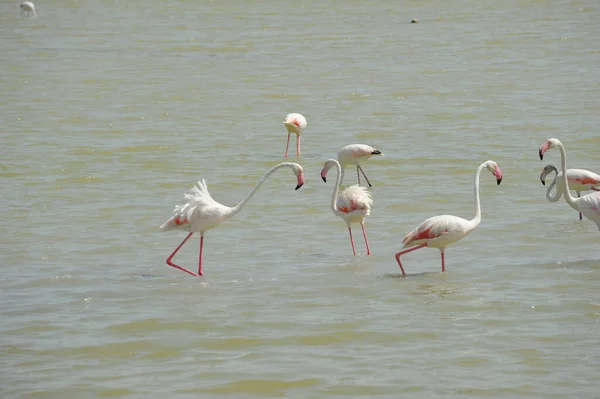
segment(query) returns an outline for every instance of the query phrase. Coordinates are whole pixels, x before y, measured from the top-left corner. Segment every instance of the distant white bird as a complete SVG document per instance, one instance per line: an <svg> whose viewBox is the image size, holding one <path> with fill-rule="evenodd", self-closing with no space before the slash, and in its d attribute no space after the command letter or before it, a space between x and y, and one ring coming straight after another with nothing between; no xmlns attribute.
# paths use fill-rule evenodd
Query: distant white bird
<svg viewBox="0 0 600 399"><path fill-rule="evenodd" d="M351 223L360 223L365 241L367 251L367 255L371 255L371 251L369 246L364 224L365 217L369 215L373 201L370 193L366 188L356 185L348 187L338 195L339 187L341 183L341 167L338 161L331 159L326 161L324 167L328 169L333 167L337 168L338 173L336 184L333 190L331 203L331 207L334 214L342 218L347 224L354 256L356 253L351 227Z"/></svg>
<svg viewBox="0 0 600 399"><path fill-rule="evenodd" d="M414 247L403 251L398 252L395 256L403 275L406 275L400 260L400 256L424 247L439 248L441 255L442 272L445 272L445 258L444 253L447 246L465 237L479 225L481 220L481 209L479 193L479 179L482 169L486 168L496 177L498 186L501 183L503 175L496 162L490 160L481 164L476 171L474 183L474 188L476 212L475 216L472 220L468 220L452 215L445 215L435 216L427 219L420 224L412 231L405 236L403 240L403 248Z"/></svg>
<svg viewBox="0 0 600 399"><path fill-rule="evenodd" d="M565 201L572 207L580 212L587 218L593 221L598 227L600 230L600 192L594 192L583 196L579 198L575 198L571 195L569 183L566 173L562 173L560 177L565 188L564 193ZM558 139L550 138L539 148L539 156L542 161L543 159L543 155L550 149L557 147L559 148L561 155L561 170L568 170L566 164L566 152L564 146Z"/></svg>
<svg viewBox="0 0 600 399"><path fill-rule="evenodd" d="M597 174L588 170L580 169L567 169L567 177L570 189L576 192L578 198L581 197L581 192L591 190L596 191L600 191L600 175ZM546 197L549 202L555 202L559 201L563 194L564 190L561 177L562 175L554 165L546 165L542 171L540 178L542 184L545 185L545 179L547 175L553 172L556 172L554 179L548 187L546 193ZM553 197L551 192L556 183L557 188L556 193ZM582 214L579 212L579 219L582 220Z"/></svg>
<svg viewBox="0 0 600 399"><path fill-rule="evenodd" d="M306 118L302 115L298 113L289 113L283 122L288 132L287 142L285 155L286 159L288 156L288 152L290 139L290 135L293 133L297 135L296 143L297 149L297 157L301 156L300 155L300 146L301 136L303 132L307 125Z"/></svg>
<svg viewBox="0 0 600 399"><path fill-rule="evenodd" d="M29 1L25 1L20 4L21 11L20 15L23 15L23 13L27 13L27 16L29 16L32 12L33 16L37 16L35 9L35 7L33 3Z"/></svg>
<svg viewBox="0 0 600 399"><path fill-rule="evenodd" d="M338 154L338 161L342 169L340 184L343 180L346 166L350 164L356 165L357 168L358 184L361 184L360 174L362 173L370 188L372 185L360 165L361 161L365 161L374 155L379 155L383 156L383 153L377 149L365 144L352 144L341 148ZM328 168L324 167L321 172L321 176L324 181L326 181L326 176L328 172Z"/></svg>
<svg viewBox="0 0 600 399"><path fill-rule="evenodd" d="M166 260L167 264L194 276L202 276L202 260L204 236L205 231L217 226L240 212L247 203L254 195L265 180L278 169L285 167L291 168L297 178L296 191L304 184L303 169L298 163L286 163L277 164L267 172L254 188L238 205L231 207L220 204L211 197L204 179L200 181L185 194L183 204L175 206L172 217L159 227L163 231L176 230L182 230L190 232L181 243ZM201 233L198 275L172 262L173 258L195 231Z"/></svg>

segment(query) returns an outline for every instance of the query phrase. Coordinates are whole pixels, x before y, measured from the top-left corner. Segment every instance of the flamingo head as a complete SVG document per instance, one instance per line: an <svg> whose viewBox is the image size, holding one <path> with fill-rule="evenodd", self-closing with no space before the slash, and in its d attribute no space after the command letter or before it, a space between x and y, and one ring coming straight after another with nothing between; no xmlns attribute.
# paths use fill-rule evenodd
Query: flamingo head
<svg viewBox="0 0 600 399"><path fill-rule="evenodd" d="M557 168L553 165L546 165L543 169L541 174L540 176L540 180L543 186L544 184L545 186L545 177L553 171L557 173L558 175L558 171Z"/></svg>
<svg viewBox="0 0 600 399"><path fill-rule="evenodd" d="M304 129L306 128L307 124L305 117L303 115L296 113L292 113L287 115L283 122L289 134L290 133L301 134Z"/></svg>
<svg viewBox="0 0 600 399"><path fill-rule="evenodd" d="M553 138L549 138L539 149L539 154L540 160L543 160L543 156L548 150L557 146L560 144L560 140Z"/></svg>
<svg viewBox="0 0 600 399"><path fill-rule="evenodd" d="M328 181L325 179L330 168L334 167L335 160L329 160L325 162L324 166L321 171L321 177L324 182Z"/></svg>
<svg viewBox="0 0 600 399"><path fill-rule="evenodd" d="M295 189L296 190L297 190L303 186L305 182L302 166L296 163L290 163L290 166L297 178L297 185Z"/></svg>
<svg viewBox="0 0 600 399"><path fill-rule="evenodd" d="M498 186L501 183L503 176L502 172L498 166L496 162L490 160L486 162L486 168L496 177Z"/></svg>

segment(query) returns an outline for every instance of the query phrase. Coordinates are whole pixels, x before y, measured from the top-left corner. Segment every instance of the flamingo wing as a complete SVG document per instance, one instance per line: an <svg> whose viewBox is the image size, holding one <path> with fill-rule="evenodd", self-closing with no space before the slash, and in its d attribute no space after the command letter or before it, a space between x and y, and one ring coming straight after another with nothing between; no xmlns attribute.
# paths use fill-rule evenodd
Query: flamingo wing
<svg viewBox="0 0 600 399"><path fill-rule="evenodd" d="M336 204L337 208L340 212L349 213L353 211L360 210L366 211L368 215L373 204L372 194L364 187L357 185L353 185L342 191L338 196Z"/></svg>
<svg viewBox="0 0 600 399"><path fill-rule="evenodd" d="M580 169L567 169L567 177L570 184L574 183L591 188L595 186L600 186L600 175L597 174L588 170Z"/></svg>
<svg viewBox="0 0 600 399"><path fill-rule="evenodd" d="M202 179L184 194L183 203L176 205L173 211L173 216L162 225L159 227L163 230L167 230L191 224L192 216L194 212L209 208L222 206L211 197L206 183L204 179Z"/></svg>
<svg viewBox="0 0 600 399"><path fill-rule="evenodd" d="M403 240L404 247L407 247L420 244L432 239L460 230L465 230L464 226L467 222L465 219L451 215L439 215L427 219L420 224L412 231L405 236Z"/></svg>

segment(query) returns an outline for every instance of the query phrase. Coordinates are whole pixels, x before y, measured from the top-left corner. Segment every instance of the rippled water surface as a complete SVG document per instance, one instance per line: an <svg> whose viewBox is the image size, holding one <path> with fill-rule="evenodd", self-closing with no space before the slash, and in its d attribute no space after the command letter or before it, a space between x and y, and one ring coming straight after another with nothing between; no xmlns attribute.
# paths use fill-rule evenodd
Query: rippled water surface
<svg viewBox="0 0 600 399"><path fill-rule="evenodd" d="M0 71L0 171L2 200L0 296L0 397L5 398L399 398L597 398L600 363L600 235L594 223L580 220L564 201L548 203L538 177L545 163L560 164L559 152L552 149L541 163L537 148L549 137L557 137L566 145L570 166L600 172L600 53L600 3L591 0L525 1L240 1L50 1L36 2L38 18L19 17L18 1L0 5L1 66ZM205 177L214 199L231 206L241 200L269 167L283 161L286 133L281 121L288 112L302 112L309 121L301 144L306 186L294 192L295 177L286 169L274 174L240 214L205 235L204 276L197 279L165 265L165 259L185 235L181 232L162 233L158 229L193 182ZM332 182L323 183L318 175L324 161L350 143L367 143L386 154L362 165L373 184L374 206L366 224L373 255L367 257L359 227L353 228L359 255L353 258L345 224L330 209ZM494 159L505 173L500 187L487 171L481 175L482 222L475 232L446 251L447 273L440 273L439 251L423 249L403 257L408 276L403 279L394 258L403 236L426 217L445 213L473 217L473 175L480 162ZM176 259L193 270L197 264L199 239L195 234Z"/></svg>

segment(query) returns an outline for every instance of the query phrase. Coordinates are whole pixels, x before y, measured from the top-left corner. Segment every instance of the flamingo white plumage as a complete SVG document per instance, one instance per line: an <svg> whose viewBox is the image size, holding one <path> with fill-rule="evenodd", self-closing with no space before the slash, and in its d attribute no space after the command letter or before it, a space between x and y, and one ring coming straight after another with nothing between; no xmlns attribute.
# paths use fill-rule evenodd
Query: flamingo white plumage
<svg viewBox="0 0 600 399"><path fill-rule="evenodd" d="M161 231L179 230L190 232L167 259L166 264L194 276L203 276L202 261L204 237L205 231L215 227L239 213L258 190L265 180L273 173L281 168L289 167L297 177L296 191L304 184L303 168L297 163L284 162L277 165L268 170L254 188L240 203L233 207L226 206L217 202L211 197L204 179L200 181L185 194L183 203L176 206L173 212L173 216L160 226ZM172 259L195 231L201 234L200 242L199 265L198 274L173 263Z"/></svg>
<svg viewBox="0 0 600 399"><path fill-rule="evenodd" d="M579 198L575 198L571 195L569 181L566 173L560 175L560 178L565 188L564 193L565 201L573 208L577 210L587 218L593 221L597 225L600 231L600 191L596 191L592 193L583 196ZM539 156L542 161L545 153L550 149L557 147L559 148L561 155L561 170L568 170L566 166L566 152L563 144L558 139L550 138L539 148Z"/></svg>
<svg viewBox="0 0 600 399"><path fill-rule="evenodd" d="M400 256L424 247L439 248L441 255L442 272L445 272L445 258L444 253L447 246L463 238L473 231L481 223L481 210L479 190L479 180L482 169L486 168L496 177L498 186L501 183L503 175L496 162L489 160L480 165L475 173L474 186L475 206L476 210L474 219L468 220L452 215L445 215L435 216L427 219L420 224L412 231L405 236L403 240L403 248L411 248L397 253L395 256L403 275L406 275L404 269L400 260Z"/></svg>
<svg viewBox="0 0 600 399"><path fill-rule="evenodd" d="M600 191L600 175L597 174L588 170L580 169L567 169L567 177L570 189L576 192L578 198L581 197L581 192L591 190L596 191ZM558 202L562 196L564 191L564 187L561 180L562 171L559 172L556 166L552 165L546 165L543 169L540 178L541 183L545 186L545 179L548 174L555 172L554 179L548 187L546 193L546 197L549 202ZM556 183L557 188L556 193L554 196L550 194ZM582 220L582 214L579 212L579 219Z"/></svg>
<svg viewBox="0 0 600 399"><path fill-rule="evenodd" d="M328 169L334 167L337 169L337 181L332 193L331 206L332 210L335 215L340 217L347 223L353 254L356 255L356 253L351 226L352 223L360 223L367 251L367 255L371 255L371 251L369 245L364 224L365 217L369 215L373 201L370 193L366 188L356 185L348 187L338 195L339 188L341 183L341 167L338 161L331 159L326 161L324 167Z"/></svg>
<svg viewBox="0 0 600 399"><path fill-rule="evenodd" d="M343 180L345 173L345 168L350 164L356 165L357 168L358 184L361 184L360 174L362 173L370 188L372 186L364 171L360 165L360 163L367 160L374 155L384 155L381 151L365 144L351 144L341 148L338 154L338 161L342 168L340 184ZM321 172L321 176L324 181L326 181L326 176L329 169L325 166Z"/></svg>
<svg viewBox="0 0 600 399"><path fill-rule="evenodd" d="M300 146L301 136L303 132L307 125L306 118L302 115L298 113L291 113L286 116L283 122L288 132L288 136L287 140L285 156L287 159L290 139L290 135L293 133L296 134L296 143L297 151L296 153L298 158L300 155Z"/></svg>
<svg viewBox="0 0 600 399"><path fill-rule="evenodd" d="M21 11L20 15L23 15L23 13L27 13L27 16L29 16L32 12L33 16L37 16L35 9L35 5L31 2L29 1L25 1L21 3L20 4Z"/></svg>

